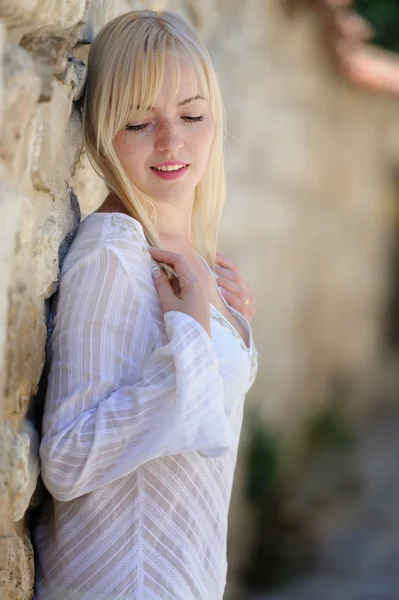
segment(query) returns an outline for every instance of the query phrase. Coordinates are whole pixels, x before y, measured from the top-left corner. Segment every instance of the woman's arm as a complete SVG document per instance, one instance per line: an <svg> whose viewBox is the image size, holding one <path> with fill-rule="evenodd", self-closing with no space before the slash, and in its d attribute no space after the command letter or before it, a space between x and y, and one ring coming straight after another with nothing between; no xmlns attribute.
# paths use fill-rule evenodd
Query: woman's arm
<svg viewBox="0 0 399 600"><path fill-rule="evenodd" d="M207 333L195 319L181 312L170 311L163 315L169 342L153 351L157 334L148 304L144 300L139 285L127 270L122 257L114 248L102 247L80 259L62 278L51 343L52 352L40 450L43 480L52 495L59 500L66 501L81 496L131 472L149 459L195 450L206 456L221 456L236 442L224 407L223 382L219 374L217 356Z"/></svg>

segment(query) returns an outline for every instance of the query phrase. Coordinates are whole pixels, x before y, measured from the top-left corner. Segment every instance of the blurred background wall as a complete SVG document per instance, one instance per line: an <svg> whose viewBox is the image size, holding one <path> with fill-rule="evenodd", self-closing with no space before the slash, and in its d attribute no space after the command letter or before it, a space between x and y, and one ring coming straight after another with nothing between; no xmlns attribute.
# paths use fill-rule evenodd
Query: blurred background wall
<svg viewBox="0 0 399 600"><path fill-rule="evenodd" d="M230 514L228 600L256 597L301 597L297 576L302 575L304 598L318 598L327 587L341 599L356 598L356 579L376 572L390 594L398 582L390 580L389 566L399 558L398 525L396 405L399 386L399 227L399 69L394 55L370 45L374 34L367 21L355 20L347 2L271 0L150 0L146 1L64 0L0 0L1 35L0 110L0 211L3 222L0 301L1 420L0 435L0 595L7 600L31 599L34 571L29 525L43 493L39 472L38 448L45 379L45 345L49 299L56 289L59 266L80 221L105 199L105 187L90 168L82 146L80 113L74 104L82 93L89 45L99 28L116 15L134 8L168 8L184 14L199 30L213 57L225 101L228 126L226 160L228 195L220 239L220 250L235 260L255 290L257 311L253 323L255 342L260 354L259 375L247 402ZM369 18L367 2L359 2L359 9Z"/></svg>

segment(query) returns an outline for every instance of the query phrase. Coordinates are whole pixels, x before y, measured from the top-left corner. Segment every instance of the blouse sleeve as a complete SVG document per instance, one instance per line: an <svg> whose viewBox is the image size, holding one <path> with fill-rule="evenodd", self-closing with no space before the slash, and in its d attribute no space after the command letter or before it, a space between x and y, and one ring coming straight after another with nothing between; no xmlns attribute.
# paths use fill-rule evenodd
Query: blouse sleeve
<svg viewBox="0 0 399 600"><path fill-rule="evenodd" d="M234 444L235 437L224 409L223 382L219 374L217 356L207 332L196 320L181 312L170 311L163 315L169 342L154 350L157 335L152 314L138 285L127 272L117 250L102 246L79 261L61 279L57 309L51 341L51 358L48 386L46 395L40 451L43 482L57 500L68 501L92 491L130 473L140 465L151 459L196 450L204 456L221 456Z"/></svg>

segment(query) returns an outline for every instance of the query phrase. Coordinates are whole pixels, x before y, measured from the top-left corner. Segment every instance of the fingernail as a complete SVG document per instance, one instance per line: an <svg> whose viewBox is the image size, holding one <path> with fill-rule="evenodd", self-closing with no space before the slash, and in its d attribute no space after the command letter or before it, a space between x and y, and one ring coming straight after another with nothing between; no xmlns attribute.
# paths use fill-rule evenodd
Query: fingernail
<svg viewBox="0 0 399 600"><path fill-rule="evenodd" d="M218 288L221 294L224 294L224 289L220 286L218 286Z"/></svg>
<svg viewBox="0 0 399 600"><path fill-rule="evenodd" d="M161 271L159 267L154 267L152 270L152 275L154 279L157 279L161 277Z"/></svg>
<svg viewBox="0 0 399 600"><path fill-rule="evenodd" d="M220 277L220 275L219 274L215 272L214 274L216 279L218 280Z"/></svg>

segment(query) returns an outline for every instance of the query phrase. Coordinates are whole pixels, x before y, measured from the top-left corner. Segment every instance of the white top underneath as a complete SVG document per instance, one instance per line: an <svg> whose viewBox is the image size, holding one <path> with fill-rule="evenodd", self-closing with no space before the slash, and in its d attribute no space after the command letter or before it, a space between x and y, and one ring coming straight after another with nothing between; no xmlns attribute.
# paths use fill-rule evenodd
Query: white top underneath
<svg viewBox="0 0 399 600"><path fill-rule="evenodd" d="M222 600L226 581L227 563L226 557L227 519L245 396L255 379L258 358L248 320L230 307L248 333L250 344L248 349L237 331L214 306L210 305L212 341L199 322L179 311L163 313L150 270L154 266L140 222L122 213L92 213L81 224L62 265L59 291L54 297L50 321L51 341L48 349L51 359L40 450L43 480L52 496L44 502L32 538L36 554L35 600Z"/></svg>

